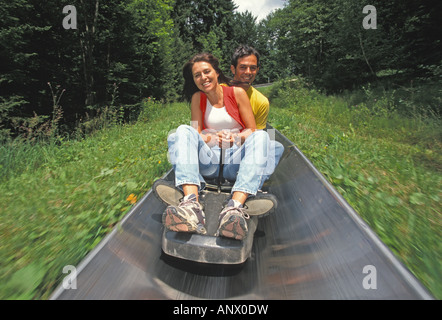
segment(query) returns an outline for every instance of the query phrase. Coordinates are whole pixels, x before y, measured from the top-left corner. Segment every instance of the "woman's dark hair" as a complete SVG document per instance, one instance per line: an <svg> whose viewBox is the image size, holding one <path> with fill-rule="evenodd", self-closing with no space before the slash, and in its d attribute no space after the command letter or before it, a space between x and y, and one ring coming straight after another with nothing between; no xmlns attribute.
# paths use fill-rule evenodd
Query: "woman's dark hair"
<svg viewBox="0 0 442 320"><path fill-rule="evenodd" d="M192 70L193 66L196 62L206 62L211 64L215 71L219 74L218 81L220 83L224 83L228 84L231 80L225 76L221 70L219 66L219 60L214 56L210 53L200 53L195 55L184 65L183 70L184 83L184 87L183 91L185 99L190 102L194 93L198 92L199 90L194 81L193 76Z"/></svg>
<svg viewBox="0 0 442 320"><path fill-rule="evenodd" d="M246 45L240 45L234 52L231 59L231 65L232 65L236 68L238 63L238 59L244 57L244 56L255 55L257 59L257 63L259 68L260 56L260 55L258 51L254 48L250 46Z"/></svg>

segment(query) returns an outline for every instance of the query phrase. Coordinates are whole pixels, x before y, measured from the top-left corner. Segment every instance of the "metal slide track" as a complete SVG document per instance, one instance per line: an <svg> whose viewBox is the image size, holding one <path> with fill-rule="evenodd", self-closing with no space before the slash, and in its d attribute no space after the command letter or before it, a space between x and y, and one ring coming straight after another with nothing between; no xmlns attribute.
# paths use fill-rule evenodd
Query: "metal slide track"
<svg viewBox="0 0 442 320"><path fill-rule="evenodd" d="M255 235L251 258L241 265L209 265L172 258L161 252L162 228L161 217L165 207L150 190L120 223L77 267L76 289L64 289L62 285L52 294L51 299L283 299L434 299L431 295L399 261L341 196L318 171L293 143L276 131L276 139L284 144L285 152L275 172L269 181L270 192L278 197L278 208L273 214L260 220ZM173 171L169 171L165 179L174 179Z"/></svg>

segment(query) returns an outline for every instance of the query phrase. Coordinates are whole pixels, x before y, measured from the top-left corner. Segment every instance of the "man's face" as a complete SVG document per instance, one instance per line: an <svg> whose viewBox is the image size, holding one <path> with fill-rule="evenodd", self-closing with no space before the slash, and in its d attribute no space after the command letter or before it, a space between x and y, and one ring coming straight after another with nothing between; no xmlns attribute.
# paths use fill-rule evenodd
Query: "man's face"
<svg viewBox="0 0 442 320"><path fill-rule="evenodd" d="M258 65L257 59L255 55L248 55L250 56L245 56L238 59L237 67L231 65L231 72L233 73L235 81L242 82L237 86L242 86L246 91L254 81L259 70Z"/></svg>

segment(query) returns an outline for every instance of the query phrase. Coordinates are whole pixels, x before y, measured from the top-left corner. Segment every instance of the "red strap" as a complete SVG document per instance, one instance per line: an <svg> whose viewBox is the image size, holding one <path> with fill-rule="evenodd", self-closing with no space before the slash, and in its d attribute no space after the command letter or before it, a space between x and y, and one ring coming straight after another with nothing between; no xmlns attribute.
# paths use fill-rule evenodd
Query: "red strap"
<svg viewBox="0 0 442 320"><path fill-rule="evenodd" d="M205 126L204 121L205 117L205 113L207 104L207 98L205 94L206 93L200 92L200 108L202 112L202 130L206 129Z"/></svg>
<svg viewBox="0 0 442 320"><path fill-rule="evenodd" d="M224 97L224 104L229 115L241 125L244 130L245 126L241 118L239 111L239 109L234 92L234 87L230 87L222 86L223 87Z"/></svg>

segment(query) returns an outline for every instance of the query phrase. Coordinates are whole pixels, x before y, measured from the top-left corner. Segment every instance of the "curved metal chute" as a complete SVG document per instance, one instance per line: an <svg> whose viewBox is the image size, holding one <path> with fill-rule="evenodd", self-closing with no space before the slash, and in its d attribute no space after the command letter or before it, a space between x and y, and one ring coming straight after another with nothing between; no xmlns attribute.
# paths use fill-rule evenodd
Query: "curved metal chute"
<svg viewBox="0 0 442 320"><path fill-rule="evenodd" d="M241 265L213 265L192 262L166 256L161 250L162 229L161 216L165 207L150 190L120 223L77 267L76 289L64 289L62 285L53 293L51 299L433 299L426 289L397 259L342 197L328 182L294 144L276 130L276 139L285 145L285 152L276 170L269 181L269 191L278 197L278 208L273 214L260 220L255 235L251 258ZM169 171L165 179L174 179L173 171Z"/></svg>

